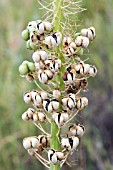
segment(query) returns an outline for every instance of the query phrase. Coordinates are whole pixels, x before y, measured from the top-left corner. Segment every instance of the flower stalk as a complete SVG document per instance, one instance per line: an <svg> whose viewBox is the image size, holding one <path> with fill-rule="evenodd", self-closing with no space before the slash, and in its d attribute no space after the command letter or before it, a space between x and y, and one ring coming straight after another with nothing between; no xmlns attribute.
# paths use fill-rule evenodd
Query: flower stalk
<svg viewBox="0 0 113 170"><path fill-rule="evenodd" d="M23 140L23 144L24 148L28 151L29 155L34 156L40 161L43 165L51 170L59 170L67 160L68 156L77 148L80 142L80 138L84 135L85 129L83 125L77 124L71 125L68 129L67 133L64 138L61 135L61 129L66 125L83 109L88 105L88 99L85 97L80 97L79 95L81 91L86 91L88 86L88 78L96 75L97 71L96 67L92 65L84 63L86 62L80 59L80 57L83 53L85 48L88 48L89 43L95 38L95 30L93 26L87 29L82 29L80 33L76 33L76 38L74 39L66 34L63 27L63 19L65 15L65 7L69 7L71 5L73 11L73 5L76 6L76 2L59 0L55 0L52 4L53 9L48 11L53 11L53 18L52 22L39 20L29 22L27 27L22 33L22 37L26 42L26 46L29 50L33 50L32 58L34 62L25 61L20 65L19 70L21 76L26 78L26 80L30 81L34 81L38 88L38 90L32 90L25 92L23 96L25 103L29 104L30 102L34 108L30 108L22 114L22 119L25 121L31 121L42 133L41 135L28 137ZM46 123L44 122L48 121L50 125L50 131L46 132L42 123ZM69 15L74 13L71 11L67 10ZM82 9L78 7L78 11Z"/></svg>
<svg viewBox="0 0 113 170"><path fill-rule="evenodd" d="M62 0L58 1L60 0L54 0L54 4L53 11L54 15L53 26L54 32L61 32L62 34L62 28L61 23L63 19L63 15L62 10L63 1ZM61 149L60 138L61 128L59 131L58 125L54 122L52 122L51 125L51 136L50 147L56 150L60 150ZM60 83L58 88L62 90L64 90L64 83L61 76L62 75L62 71L65 71L64 70L63 66L61 66L61 68L59 72L58 79L59 83ZM64 57L61 52L60 53L62 46L61 48L62 44L61 44L57 49L57 53L63 64L64 62L65 64L65 61ZM61 164L57 163L56 168L51 162L50 166L50 170L54 170L55 167L55 170L60 170L60 165Z"/></svg>

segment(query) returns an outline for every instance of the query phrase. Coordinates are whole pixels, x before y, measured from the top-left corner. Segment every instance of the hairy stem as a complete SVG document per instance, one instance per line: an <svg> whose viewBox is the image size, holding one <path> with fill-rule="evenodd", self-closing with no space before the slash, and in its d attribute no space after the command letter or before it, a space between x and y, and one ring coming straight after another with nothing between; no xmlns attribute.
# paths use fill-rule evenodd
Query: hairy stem
<svg viewBox="0 0 113 170"><path fill-rule="evenodd" d="M53 22L54 26L54 31L59 32L59 30L62 34L62 30L61 23L63 18L62 9L61 9L63 4L63 0L54 0L54 10L53 8L54 12L54 24Z"/></svg>

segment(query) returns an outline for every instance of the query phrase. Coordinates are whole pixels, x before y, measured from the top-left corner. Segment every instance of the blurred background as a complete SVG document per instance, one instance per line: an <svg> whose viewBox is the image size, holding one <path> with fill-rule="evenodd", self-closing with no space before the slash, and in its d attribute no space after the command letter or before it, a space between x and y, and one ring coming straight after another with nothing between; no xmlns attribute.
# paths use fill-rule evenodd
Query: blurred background
<svg viewBox="0 0 113 170"><path fill-rule="evenodd" d="M12 0L1 0L0 3L0 170L12 170L10 169L19 170L36 170L44 167L34 158L30 157L22 145L22 139L27 136L37 135L40 133L32 124L22 121L21 117L22 113L29 107L24 102L22 97L24 92L30 89L36 88L35 83L28 83L25 79L20 77L18 70L19 65L20 65L24 59L31 60L31 56L32 52L28 51L25 47L25 43L21 38L21 32L26 26L29 21L37 19L41 19L46 10L39 10L39 5L37 0L18 1ZM96 28L96 38L90 46L89 53L83 55L83 59L90 57L89 62L95 65L98 69L97 77L89 79L89 92L84 94L89 100L89 106L85 109L74 120L84 124L86 128L86 132L77 151L73 156L74 163L69 162L76 165L69 169L71 170L75 169L80 170L113 170L113 97L113 21L113 0L83 0L82 6L88 9L86 11L78 14L81 25L78 29L93 26ZM63 169L69 168L67 165Z"/></svg>

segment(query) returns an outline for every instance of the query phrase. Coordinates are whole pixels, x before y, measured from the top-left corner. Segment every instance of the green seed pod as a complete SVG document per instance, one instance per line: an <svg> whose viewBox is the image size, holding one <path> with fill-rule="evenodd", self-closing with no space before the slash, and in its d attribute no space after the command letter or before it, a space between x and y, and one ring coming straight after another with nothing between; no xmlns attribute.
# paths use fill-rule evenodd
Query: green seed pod
<svg viewBox="0 0 113 170"><path fill-rule="evenodd" d="M30 46L30 41L29 39L26 43L26 48L30 50L32 50L32 48Z"/></svg>
<svg viewBox="0 0 113 170"><path fill-rule="evenodd" d="M23 30L21 34L22 38L26 41L28 41L30 37L29 36L29 32L26 28L26 30Z"/></svg>
<svg viewBox="0 0 113 170"><path fill-rule="evenodd" d="M23 64L23 62L19 67L19 71L21 75L26 75L29 71L27 64Z"/></svg>
<svg viewBox="0 0 113 170"><path fill-rule="evenodd" d="M34 70L35 72L35 68L36 69L34 64L32 62L28 62L27 64L29 71L33 72Z"/></svg>
<svg viewBox="0 0 113 170"><path fill-rule="evenodd" d="M30 48L33 50L37 50L38 48L38 46L34 45L31 41L30 43Z"/></svg>

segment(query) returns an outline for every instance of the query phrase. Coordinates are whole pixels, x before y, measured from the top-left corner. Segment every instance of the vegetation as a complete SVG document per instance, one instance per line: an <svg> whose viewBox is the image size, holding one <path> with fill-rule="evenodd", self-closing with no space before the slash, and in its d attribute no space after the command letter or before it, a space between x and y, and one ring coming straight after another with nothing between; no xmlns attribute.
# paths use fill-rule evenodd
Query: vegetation
<svg viewBox="0 0 113 170"><path fill-rule="evenodd" d="M24 136L37 135L37 128L29 124L25 123L21 120L21 115L27 108L22 100L22 92L31 89L35 88L33 83L29 84L23 79L19 76L18 67L25 59L30 59L31 54L24 48L23 41L21 41L21 32L28 22L33 19L40 19L42 15L39 10L39 7L37 1L21 1L23 0L17 1L0 1L0 12L1 30L0 39L1 43L0 48L0 74L1 79L0 84L0 111L1 115L0 124L0 170L7 170L14 169L19 170L40 169L42 165L37 162L37 160L33 159L28 155L26 153L21 143ZM107 1L103 0L95 0L91 1L87 0L83 0L83 6L88 10L78 15L78 24L85 23L86 28L91 25L95 25L97 37L93 46L90 47L90 62L95 64L98 69L98 73L95 79L90 80L89 92L87 93L90 103L87 109L79 115L76 119L83 123L83 121L86 128L86 132L83 138L79 151L76 156L76 169L80 170L81 169L94 170L92 169L101 170L107 169L111 170L113 167L113 151L112 124L113 120L112 107L112 103L113 99L112 95L113 91L113 83L112 76L113 78L112 66L113 62L112 53L112 47L113 39L112 41L113 29L112 17L113 13L113 4L112 0ZM77 28L80 30L81 26ZM85 59L87 57L84 55ZM44 13L44 10L41 11ZM66 169L67 167L63 167Z"/></svg>

